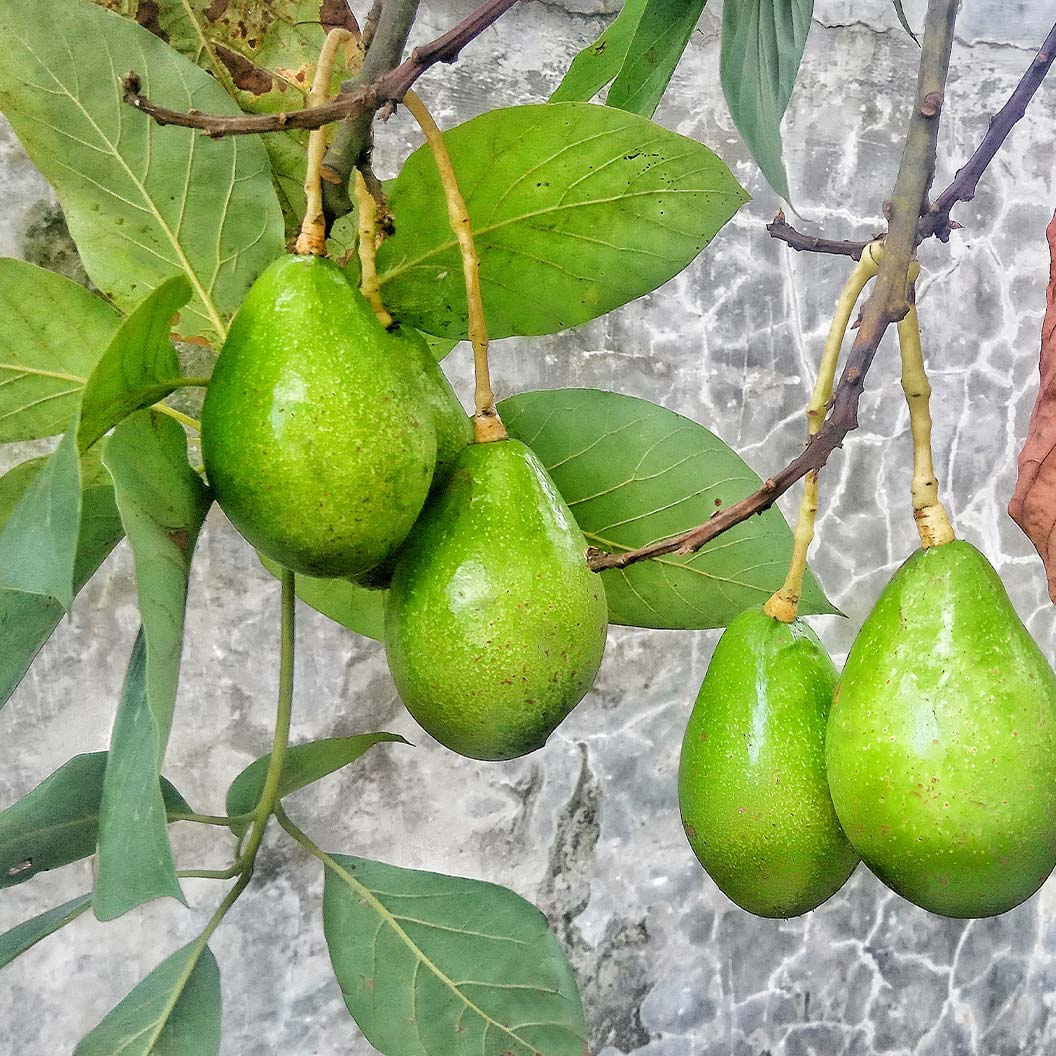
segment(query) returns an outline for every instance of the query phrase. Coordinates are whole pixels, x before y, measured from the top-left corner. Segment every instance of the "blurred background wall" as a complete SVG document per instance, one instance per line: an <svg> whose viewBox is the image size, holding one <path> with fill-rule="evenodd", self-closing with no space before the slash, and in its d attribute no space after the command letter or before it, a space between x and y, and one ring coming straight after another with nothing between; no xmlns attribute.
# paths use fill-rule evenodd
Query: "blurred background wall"
<svg viewBox="0 0 1056 1056"><path fill-rule="evenodd" d="M416 727L397 702L380 647L300 608L294 740L388 728L409 736L416 748L379 747L350 770L290 799L290 811L330 849L501 882L543 907L577 968L595 1056L895 1056L991 1056L1056 1052L1056 880L1011 914L969 923L933 917L892 895L863 868L819 911L789 922L754 919L725 900L692 857L678 822L675 781L681 734L718 633L613 629L598 685L540 753L506 765L469 762L449 754ZM729 119L718 85L720 3L709 4L656 119L713 147L754 196L699 260L654 294L572 333L496 344L493 369L500 395L537 387L600 386L645 397L707 424L764 474L785 463L802 444L804 404L846 261L790 252L763 231L777 206ZM960 532L990 556L1041 648L1052 655L1054 622L1039 559L1005 512L1034 393L1047 264L1044 229L1056 203L1053 121L1056 83L1049 81L985 177L977 199L954 214L965 225L948 246L924 245L920 306L932 382L940 485ZM895 175L918 52L885 0L821 0L785 126L786 157L798 211L830 237L864 238L880 229L879 206ZM194 560L181 691L165 769L197 809L220 812L228 780L268 747L277 667L278 585L215 509ZM372 1051L346 1013L329 965L320 922L321 868L287 841L268 838L251 892L238 903L212 944L224 975L224 1056L365 1056ZM131 557L122 545L83 594L0 717L0 807L22 795L74 753L105 748L137 619ZM822 476L823 509L812 566L847 617L814 621L838 661L885 581L917 543L908 501L911 450L893 339L883 344L862 406L861 427ZM88 916L6 968L0 990L0 1050L30 1056L63 1053L153 966L202 927L219 894L215 882L187 882L188 910L172 902L151 904L106 927ZM427 75L420 89L445 127L497 105L544 100L575 53L597 35L616 0L526 0L466 51L462 63ZM962 12L942 127L938 184L944 185L984 132L1056 16L1056 2L976 0ZM0 251L75 274L77 263L48 189L5 126L0 131ZM0 931L88 888L87 862L2 893ZM379 168L390 174L418 137L402 113L379 131ZM180 863L225 864L223 838L172 829ZM429 0L415 35L429 39L471 9L468 0ZM468 397L470 361L463 346L445 364ZM906 0L907 15L919 27L924 0Z"/></svg>

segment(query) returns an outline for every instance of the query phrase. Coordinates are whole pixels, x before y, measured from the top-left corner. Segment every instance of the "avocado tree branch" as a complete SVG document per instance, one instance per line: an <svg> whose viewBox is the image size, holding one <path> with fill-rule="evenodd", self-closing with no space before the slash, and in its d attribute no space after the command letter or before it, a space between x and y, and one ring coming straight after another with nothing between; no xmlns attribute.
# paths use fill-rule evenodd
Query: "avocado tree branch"
<svg viewBox="0 0 1056 1056"><path fill-rule="evenodd" d="M822 427L808 442L802 453L751 495L716 513L709 521L681 535L616 555L589 549L586 562L593 571L625 567L640 560L670 554L689 555L726 530L773 505L776 499L806 474L821 469L848 433L858 426L857 414L866 376L887 327L903 318L909 312L909 268L917 241L917 226L933 179L939 123L954 34L958 0L929 0L915 99L895 187L884 209L888 220L888 232L875 286L863 309L861 322L832 402L832 411Z"/></svg>
<svg viewBox="0 0 1056 1056"><path fill-rule="evenodd" d="M519 0L486 0L477 9L445 33L430 42L414 48L408 59L388 72L348 92L343 92L326 104L288 112L254 115L248 114L228 115L208 114L197 111L178 111L155 104L140 92L141 81L133 71L122 78L125 102L153 118L159 124L200 129L213 138L297 129L315 129L330 123L374 112L386 105L401 101L405 93L430 68L440 62L453 63L463 49Z"/></svg>
<svg viewBox="0 0 1056 1056"><path fill-rule="evenodd" d="M918 222L917 244L932 236L946 243L953 231L962 226L950 218L951 209L958 203L970 201L974 198L980 178L1016 124L1024 115L1028 104L1040 86L1056 58L1056 23L1054 23L1038 52L1004 105L991 119L986 133L969 159L958 171L948 187L935 198ZM794 250L830 254L847 255L859 260L862 251L869 243L865 241L839 241L809 235L799 231L787 223L783 212L779 212L766 228L770 236L786 243Z"/></svg>
<svg viewBox="0 0 1056 1056"><path fill-rule="evenodd" d="M350 180L355 169L363 169L369 186L374 183L380 191L378 181L367 178L373 144L372 132L374 111L367 110L347 119L338 126L333 140L328 148L322 165L324 206L328 223L352 210ZM419 0L380 0L380 8L362 67L356 76L342 84L342 92L351 92L389 73L398 66L419 8Z"/></svg>

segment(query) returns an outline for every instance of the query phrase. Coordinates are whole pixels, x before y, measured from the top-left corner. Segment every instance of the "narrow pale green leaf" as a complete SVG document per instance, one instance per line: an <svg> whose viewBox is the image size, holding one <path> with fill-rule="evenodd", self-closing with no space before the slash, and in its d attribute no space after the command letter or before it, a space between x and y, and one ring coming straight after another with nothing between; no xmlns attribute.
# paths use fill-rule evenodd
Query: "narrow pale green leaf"
<svg viewBox="0 0 1056 1056"><path fill-rule="evenodd" d="M190 130L158 126L123 102L119 78L132 69L140 75L144 94L173 108L237 114L238 108L215 80L142 27L83 0L0 0L0 41L6 59L0 69L0 106L33 161L54 187L91 280L121 308L131 308L173 274L184 274L195 293L177 328L182 336L201 335L218 342L254 277L283 250L283 225L266 150L257 137L231 137L213 141Z"/></svg>
<svg viewBox="0 0 1056 1056"><path fill-rule="evenodd" d="M582 1056L587 1050L583 1012L573 973L561 948L540 911L513 892L493 884L396 867L351 856L334 855L326 870L323 907L324 930L334 970L349 1010L369 1042L385 1056L478 1056L482 1053L513 1056Z"/></svg>
<svg viewBox="0 0 1056 1056"><path fill-rule="evenodd" d="M561 389L520 394L500 403L500 413L511 435L532 447L551 474L590 544L612 553L630 550L689 530L758 488L762 481L733 450L703 426L648 401L616 393L591 389ZM655 628L705 628L725 626L747 607L763 603L783 582L792 549L792 534L777 508L772 508L721 535L691 556L671 555L603 573L612 623ZM835 612L809 570L805 579L800 611L805 614Z"/></svg>
<svg viewBox="0 0 1056 1056"><path fill-rule="evenodd" d="M106 751L74 756L18 801L0 813L0 889L26 882L38 873L68 865L95 853L107 757ZM164 807L169 813L188 814L192 809L170 782L162 777L160 787Z"/></svg>
<svg viewBox="0 0 1056 1056"><path fill-rule="evenodd" d="M300 600L334 621L365 637L380 641L384 633L384 602L387 591L369 589L343 579L326 579L297 575L295 581L296 594ZM269 559L258 555L265 568L277 579L281 574L281 567Z"/></svg>
<svg viewBox="0 0 1056 1056"><path fill-rule="evenodd" d="M125 419L109 438L103 460L114 480L117 503L135 561L138 599L143 626L130 662L125 689L113 729L101 810L95 910L98 919L109 920L151 898L180 894L165 829L166 818L158 781L173 716L181 656L188 574L194 546L210 502L209 491L187 463L185 434L179 424L143 410Z"/></svg>
<svg viewBox="0 0 1056 1056"><path fill-rule="evenodd" d="M78 441L82 450L96 442L111 428L133 412L158 401L173 391L180 373L179 363L170 337L174 315L191 297L191 289L184 276L174 276L152 291L126 318L92 371L82 395Z"/></svg>
<svg viewBox="0 0 1056 1056"><path fill-rule="evenodd" d="M919 40L909 24L908 19L905 13L902 0L893 0L893 4L895 8L896 14L902 27L915 43L919 44Z"/></svg>
<svg viewBox="0 0 1056 1056"><path fill-rule="evenodd" d="M649 0L625 0L615 19L595 41L577 54L561 82L550 97L550 102L588 101L615 78L623 65L631 42Z"/></svg>
<svg viewBox="0 0 1056 1056"><path fill-rule="evenodd" d="M60 602L54 599L12 590L0 590L0 709L5 704L27 671L33 659L58 624L65 610ZM81 461L82 491L80 525L73 573L74 593L79 592L124 535L115 503L110 477L102 467L96 449L83 454ZM20 464L0 479L0 528L5 524L12 510L46 462L44 457Z"/></svg>
<svg viewBox="0 0 1056 1056"><path fill-rule="evenodd" d="M17 259L0 259L0 404L0 442L42 438L63 432L77 409L83 384L120 323L120 317L107 302L68 279Z"/></svg>
<svg viewBox="0 0 1056 1056"><path fill-rule="evenodd" d="M26 921L5 933L0 935L0 969L27 951L39 942L79 917L91 904L91 894L85 894Z"/></svg>
<svg viewBox="0 0 1056 1056"><path fill-rule="evenodd" d="M220 1043L221 1005L220 971L209 947L196 940L172 954L148 975L79 1042L73 1056L218 1056Z"/></svg>
<svg viewBox="0 0 1056 1056"><path fill-rule="evenodd" d="M70 427L55 450L37 472L0 530L0 591L14 591L54 599L67 611L72 604L82 499L80 463L74 426Z"/></svg>
<svg viewBox="0 0 1056 1056"><path fill-rule="evenodd" d="M707 0L648 0L627 51L627 56L606 97L607 105L648 117L654 113L683 54Z"/></svg>
<svg viewBox="0 0 1056 1056"><path fill-rule="evenodd" d="M492 110L445 133L445 140L466 199L478 250L483 301L491 337L550 333L586 322L656 288L684 268L748 198L725 166L708 148L630 113L587 103L557 103ZM400 319L436 335L463 338L467 335L466 298L459 252L448 223L442 190L430 150L412 153L389 191L398 229L379 249L378 268L385 302Z"/></svg>
<svg viewBox="0 0 1056 1056"><path fill-rule="evenodd" d="M720 67L720 78L731 116L771 187L787 201L790 197L787 178L783 162L780 124L792 92L810 27L814 0L739 0L724 5Z"/></svg>
<svg viewBox="0 0 1056 1056"><path fill-rule="evenodd" d="M386 742L409 744L401 735L381 732L340 738L322 739L291 747L288 751L279 788L279 798L283 797L321 779L353 762L375 744ZM263 790L272 753L268 753L253 762L238 775L229 787L226 799L227 816L234 817L252 812L256 807ZM248 821L231 824L231 830L240 835L248 829Z"/></svg>

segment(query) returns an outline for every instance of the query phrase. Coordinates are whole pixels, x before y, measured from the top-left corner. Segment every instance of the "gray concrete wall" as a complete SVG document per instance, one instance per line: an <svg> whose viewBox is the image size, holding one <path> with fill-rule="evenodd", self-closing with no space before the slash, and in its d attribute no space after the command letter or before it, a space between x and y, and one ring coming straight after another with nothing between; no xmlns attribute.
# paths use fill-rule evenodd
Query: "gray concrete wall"
<svg viewBox="0 0 1056 1056"><path fill-rule="evenodd" d="M542 752L506 765L467 762L444 751L416 728L397 702L380 647L301 609L295 740L383 728L408 734L416 749L379 749L358 767L290 800L290 811L332 849L504 883L545 909L578 970L595 1054L602 1056L864 1056L989 1056L1056 1052L1056 880L1020 908L995 920L961 922L933 917L893 896L863 869L821 910L788 923L755 919L726 902L689 853L676 813L675 778L681 734L718 633L614 630L598 685ZM708 424L763 473L786 462L802 442L802 409L845 263L790 253L762 231L778 202L763 184L725 110L718 86L719 5L708 7L657 119L714 147L755 196L702 258L656 293L573 333L497 344L493 366L500 392L568 385L606 386L651 399ZM988 174L975 201L955 214L966 225L949 246L924 246L921 310L933 383L941 486L961 534L983 548L1002 574L1018 610L1048 654L1055 627L1039 560L1004 512L1035 388L1047 258L1042 231L1056 204L1053 140L1056 83L1049 83ZM879 228L878 206L894 175L918 49L897 26L889 0L819 0L802 74L786 120L787 161L800 212L834 237L865 237ZM221 811L227 781L268 745L277 663L277 587L219 513L211 515L195 561L178 715L165 770L199 809ZM329 966L320 924L321 868L275 836L266 841L257 878L212 943L224 975L224 1056L365 1056L370 1050L345 1012ZM137 620L131 560L122 546L88 588L0 717L0 806L14 800L75 752L104 748ZM884 343L864 400L860 428L826 473L814 568L848 619L817 619L814 624L840 660L885 580L916 544L908 503L910 445L893 341ZM0 993L0 1051L35 1056L63 1053L161 958L200 929L218 896L215 883L188 882L189 911L171 903L149 905L106 927L87 916L4 971ZM595 37L612 2L524 3L467 52L463 64L428 76L421 89L447 126L497 104L542 100L576 50ZM940 181L971 151L1056 15L1056 2L978 0L963 11L942 131ZM0 251L56 259L55 228L40 210L49 192L8 134L0 140ZM88 862L2 893L0 930L88 888ZM214 832L173 832L181 863L222 863L228 847ZM380 132L381 164L390 168L416 139L405 117ZM470 7L467 0L428 2L419 33L430 37ZM447 365L466 393L469 357L459 349ZM918 26L924 2L906 0Z"/></svg>

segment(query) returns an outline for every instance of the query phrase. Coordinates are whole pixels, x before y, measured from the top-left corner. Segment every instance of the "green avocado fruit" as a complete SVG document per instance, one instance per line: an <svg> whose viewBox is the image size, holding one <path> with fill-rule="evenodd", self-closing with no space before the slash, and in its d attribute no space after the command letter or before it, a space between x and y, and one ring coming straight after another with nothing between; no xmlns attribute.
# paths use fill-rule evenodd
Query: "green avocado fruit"
<svg viewBox="0 0 1056 1056"><path fill-rule="evenodd" d="M398 345L406 356L408 367L418 378L424 402L432 414L436 431L437 451L431 490L436 490L445 480L462 450L473 441L472 420L466 413L424 338L415 329L399 326L389 332L394 344Z"/></svg>
<svg viewBox="0 0 1056 1056"><path fill-rule="evenodd" d="M238 530L267 557L296 572L317 577L353 577L375 567L403 541L425 502L433 475L437 449L436 428L416 374L408 369L404 347L380 325L366 301L331 261L311 256L287 256L270 265L254 283L233 322L211 378L202 410L202 449L206 471L221 507Z"/></svg>
<svg viewBox="0 0 1056 1056"><path fill-rule="evenodd" d="M916 552L897 570L864 623L850 653L830 713L827 740L827 774L835 807L847 835L869 868L889 887L924 909L950 917L984 917L1008 911L1036 892L1056 864L1056 677L1016 613L994 569L976 548L960 540Z"/></svg>
<svg viewBox="0 0 1056 1056"><path fill-rule="evenodd" d="M403 702L422 727L451 750L473 758L499 760L515 758L537 749L590 689L599 668L606 641L607 609L603 583L585 564L586 543L570 511L534 453L517 440L473 444L462 451L445 485L429 502L398 560L385 611L385 644L389 666Z"/></svg>
<svg viewBox="0 0 1056 1056"><path fill-rule="evenodd" d="M844 885L859 859L842 831L829 795L825 774L825 733L837 672L815 633L800 619L784 624L755 607L742 613L727 628L716 647L690 718L682 747L679 774L679 799L683 825L695 855L722 891L741 908L763 917L788 918L816 908Z"/></svg>
<svg viewBox="0 0 1056 1056"><path fill-rule="evenodd" d="M443 485L459 455L473 439L472 419L467 415L427 344L418 332L410 328L399 327L389 332L406 361L408 368L418 379L424 404L432 414L436 431L437 449L436 462L429 494L434 493ZM386 589L390 586L393 573L402 549L398 547L380 564L355 579L358 585L378 590Z"/></svg>

